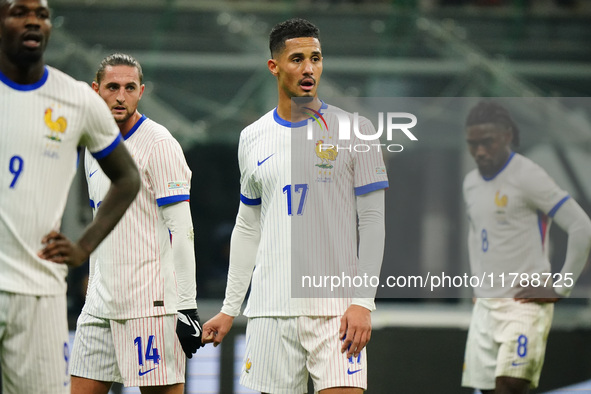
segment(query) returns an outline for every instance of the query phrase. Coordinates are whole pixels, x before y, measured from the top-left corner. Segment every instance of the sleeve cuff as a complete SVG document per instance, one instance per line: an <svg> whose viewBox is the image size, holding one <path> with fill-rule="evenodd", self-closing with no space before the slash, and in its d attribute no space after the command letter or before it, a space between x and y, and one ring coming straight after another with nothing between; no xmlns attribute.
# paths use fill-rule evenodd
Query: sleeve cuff
<svg viewBox="0 0 591 394"><path fill-rule="evenodd" d="M241 194L240 193L240 198L241 202L247 205L252 205L250 206L257 205L261 205L262 201L261 198L257 198L253 199L248 198Z"/></svg>
<svg viewBox="0 0 591 394"><path fill-rule="evenodd" d="M108 146L102 150L97 152L91 152L92 156L96 159L99 160L109 155L116 147L121 141L123 141L122 137L119 133L114 141Z"/></svg>
<svg viewBox="0 0 591 394"><path fill-rule="evenodd" d="M570 198L570 195L567 195L562 199L548 212L548 216L551 218L553 218L556 213L561 206Z"/></svg>
<svg viewBox="0 0 591 394"><path fill-rule="evenodd" d="M390 186L389 185L388 181L379 181L381 182L377 182L361 186L354 189L355 191L355 195L358 196L366 194L377 190L386 189Z"/></svg>
<svg viewBox="0 0 591 394"><path fill-rule="evenodd" d="M240 309L232 308L229 307L225 305L221 308L221 312L229 316L234 317L238 316L240 313Z"/></svg>
<svg viewBox="0 0 591 394"><path fill-rule="evenodd" d="M183 201L189 201L191 196L187 195L173 195L175 196L170 196L157 199L156 201L158 206L160 207L174 203L180 202Z"/></svg>
<svg viewBox="0 0 591 394"><path fill-rule="evenodd" d="M177 311L181 310L192 309L197 309L197 302L195 301L186 301L188 302L178 303L177 307Z"/></svg>
<svg viewBox="0 0 591 394"><path fill-rule="evenodd" d="M375 310L376 308L374 299L366 298L353 298L352 303L352 305L356 305L364 307L370 311L371 312Z"/></svg>

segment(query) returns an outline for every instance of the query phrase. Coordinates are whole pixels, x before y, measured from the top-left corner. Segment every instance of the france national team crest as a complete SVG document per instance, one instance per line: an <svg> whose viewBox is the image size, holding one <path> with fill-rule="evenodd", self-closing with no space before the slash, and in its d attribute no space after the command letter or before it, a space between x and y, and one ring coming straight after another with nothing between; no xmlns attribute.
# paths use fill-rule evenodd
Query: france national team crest
<svg viewBox="0 0 591 394"><path fill-rule="evenodd" d="M59 157L58 152L63 136L66 131L68 123L66 119L62 116L55 117L53 113L53 109L50 107L45 110L44 117L44 121L49 130L49 134L44 136L49 140L45 146L45 150L43 151L43 155L48 157L57 159Z"/></svg>
<svg viewBox="0 0 591 394"><path fill-rule="evenodd" d="M54 121L53 116L53 109L50 107L45 110L44 121L46 125L50 130L50 134L46 136L50 140L58 142L62 142L60 137L65 133L67 126L67 120L62 116L57 117Z"/></svg>
<svg viewBox="0 0 591 394"><path fill-rule="evenodd" d="M336 160L338 153L337 149L331 145L325 144L323 139L321 139L316 142L315 146L315 150L316 156L320 159L320 163L315 164L316 167L319 167L317 182L332 182L332 170L334 166L333 164Z"/></svg>
<svg viewBox="0 0 591 394"><path fill-rule="evenodd" d="M507 214L506 210L508 203L508 199L507 195L501 195L500 190L497 190L494 200L496 205L495 216L498 224L508 224L507 218Z"/></svg>

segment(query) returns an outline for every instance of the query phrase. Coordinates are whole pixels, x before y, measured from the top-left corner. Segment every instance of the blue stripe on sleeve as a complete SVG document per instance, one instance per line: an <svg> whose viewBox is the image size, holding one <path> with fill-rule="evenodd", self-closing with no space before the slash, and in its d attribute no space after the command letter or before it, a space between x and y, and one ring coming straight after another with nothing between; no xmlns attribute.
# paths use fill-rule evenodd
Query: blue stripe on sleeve
<svg viewBox="0 0 591 394"><path fill-rule="evenodd" d="M175 196L170 196L157 199L157 205L160 207L171 204L183 201L189 201L190 199L190 195L173 195Z"/></svg>
<svg viewBox="0 0 591 394"><path fill-rule="evenodd" d="M91 208L95 208L95 202L91 199L89 200L90 206Z"/></svg>
<svg viewBox="0 0 591 394"><path fill-rule="evenodd" d="M388 181L380 181L355 188L355 195L357 196L366 194L371 192L374 191L382 189L386 189L390 186L389 185Z"/></svg>
<svg viewBox="0 0 591 394"><path fill-rule="evenodd" d="M109 155L116 147L121 141L123 141L122 137L119 133L114 141L108 146L104 149L100 151L92 153L92 155L95 159L99 160Z"/></svg>
<svg viewBox="0 0 591 394"><path fill-rule="evenodd" d="M260 205L262 202L261 198L251 199L248 198L241 194L240 193L240 198L241 202L247 205L253 206L256 205Z"/></svg>
<svg viewBox="0 0 591 394"><path fill-rule="evenodd" d="M561 206L570 198L570 195L567 195L562 199L548 212L548 216L552 218L553 218L556 213Z"/></svg>

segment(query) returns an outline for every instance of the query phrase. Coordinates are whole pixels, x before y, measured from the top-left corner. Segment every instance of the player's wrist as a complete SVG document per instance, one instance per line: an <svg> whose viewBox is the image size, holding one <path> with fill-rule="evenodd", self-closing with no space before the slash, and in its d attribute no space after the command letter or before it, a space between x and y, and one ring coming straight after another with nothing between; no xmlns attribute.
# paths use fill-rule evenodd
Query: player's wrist
<svg viewBox="0 0 591 394"><path fill-rule="evenodd" d="M177 311L184 310L198 309L198 307L197 302L193 299L186 299L188 300L181 301L177 301Z"/></svg>
<svg viewBox="0 0 591 394"><path fill-rule="evenodd" d="M195 319L199 319L199 316L197 308L192 308L188 309L180 309L176 311L179 313L181 313L187 316Z"/></svg>
<svg viewBox="0 0 591 394"><path fill-rule="evenodd" d="M228 316L234 318L239 315L240 311L240 308L232 308L224 306L223 306L220 312L220 313Z"/></svg>

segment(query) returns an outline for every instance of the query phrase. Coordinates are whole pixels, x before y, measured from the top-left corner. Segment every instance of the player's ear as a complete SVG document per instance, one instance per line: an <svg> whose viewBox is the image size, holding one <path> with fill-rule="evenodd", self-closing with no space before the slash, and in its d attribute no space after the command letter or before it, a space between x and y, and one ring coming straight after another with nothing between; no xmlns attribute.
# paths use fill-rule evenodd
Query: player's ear
<svg viewBox="0 0 591 394"><path fill-rule="evenodd" d="M92 82L92 87L94 91L98 93L99 91L99 84L95 81Z"/></svg>
<svg viewBox="0 0 591 394"><path fill-rule="evenodd" d="M277 63L275 59L269 59L267 63L268 68L272 75L277 76L278 72L278 67Z"/></svg>
<svg viewBox="0 0 591 394"><path fill-rule="evenodd" d="M141 99L142 98L145 87L145 85L143 84L141 84L140 89L139 99Z"/></svg>

